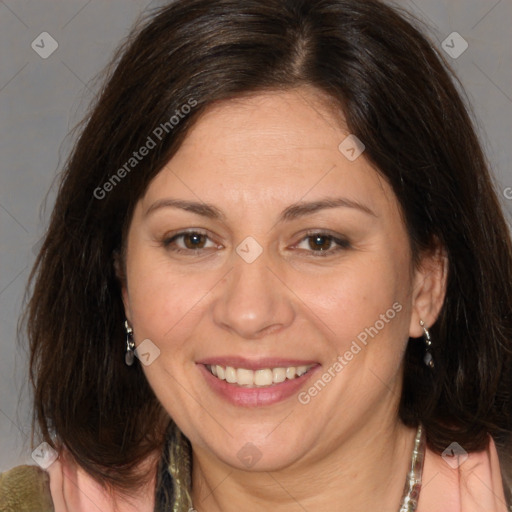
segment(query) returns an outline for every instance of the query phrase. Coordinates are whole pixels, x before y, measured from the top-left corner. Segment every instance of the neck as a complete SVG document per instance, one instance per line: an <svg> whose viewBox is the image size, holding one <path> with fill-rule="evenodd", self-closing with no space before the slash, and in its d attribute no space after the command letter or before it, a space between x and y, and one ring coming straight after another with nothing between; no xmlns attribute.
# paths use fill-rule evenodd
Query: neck
<svg viewBox="0 0 512 512"><path fill-rule="evenodd" d="M416 429L405 427L399 420L390 418L387 423L379 418L365 423L361 428L355 429L336 449L331 449L312 463L308 461L307 466L299 461L284 469L273 472L252 472L235 469L200 453L193 452L192 497L196 512L223 512L271 510L275 512L288 512L292 510L314 510L319 512L379 510L397 512L400 507L406 477L409 470Z"/></svg>

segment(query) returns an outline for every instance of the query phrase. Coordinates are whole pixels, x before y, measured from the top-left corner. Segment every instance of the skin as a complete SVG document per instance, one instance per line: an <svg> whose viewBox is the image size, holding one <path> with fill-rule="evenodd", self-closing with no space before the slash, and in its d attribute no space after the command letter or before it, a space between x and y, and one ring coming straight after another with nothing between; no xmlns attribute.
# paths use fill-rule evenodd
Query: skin
<svg viewBox="0 0 512 512"><path fill-rule="evenodd" d="M446 263L439 251L423 256L420 265L413 267L409 240L394 192L363 155L351 163L337 148L349 133L340 119L333 117L331 105L315 89L302 88L285 92L268 92L216 104L201 117L173 158L154 179L136 207L128 233L123 294L126 316L133 327L136 344L149 337L161 353L144 371L159 400L191 442L193 449L193 503L198 512L262 511L398 510L416 431L401 424L397 412L402 382L402 360L409 337L421 337L420 317L428 327L435 321L444 298ZM318 362L325 372L366 327L372 326L397 302L403 308L307 405L300 404L296 395L277 404L261 407L241 407L227 402L211 390L195 362L207 357L224 356L299 358ZM293 203L314 201L340 196L371 210L371 214L354 207L326 208L289 221L277 222L282 211ZM170 198L212 204L223 213L223 219L212 219L170 206L148 210L159 201ZM337 243L324 241L325 257L318 256L312 239L306 237L309 230L331 234L350 243L337 251ZM261 255L250 265L236 253L237 246L249 235L264 249ZM247 442L254 444L262 456L249 470L236 455ZM196 229L208 236L199 238L201 250L194 249L189 236L167 245L163 242L185 229Z"/></svg>

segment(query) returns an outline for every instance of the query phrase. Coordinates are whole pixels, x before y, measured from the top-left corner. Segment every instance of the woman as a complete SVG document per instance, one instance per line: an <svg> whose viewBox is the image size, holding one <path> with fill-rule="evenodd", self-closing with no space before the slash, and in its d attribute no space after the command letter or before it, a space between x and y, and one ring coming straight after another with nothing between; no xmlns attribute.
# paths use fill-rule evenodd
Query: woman
<svg viewBox="0 0 512 512"><path fill-rule="evenodd" d="M27 313L37 425L45 442L48 472L33 478L25 468L3 476L3 499L28 504L18 486L43 485L33 496L53 511L126 511L343 510L504 512L510 505L512 330L512 253L510 239L475 132L444 62L406 16L375 0L247 0L178 0L161 9L130 38L117 56L110 75L67 164L49 228L33 272L33 289Z"/></svg>

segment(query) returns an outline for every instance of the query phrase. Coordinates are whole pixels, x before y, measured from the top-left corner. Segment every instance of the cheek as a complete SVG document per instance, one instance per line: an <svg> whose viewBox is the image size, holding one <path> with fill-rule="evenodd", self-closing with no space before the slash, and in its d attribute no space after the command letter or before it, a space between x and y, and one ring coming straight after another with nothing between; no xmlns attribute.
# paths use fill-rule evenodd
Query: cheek
<svg viewBox="0 0 512 512"><path fill-rule="evenodd" d="M193 321L200 308L201 300L213 285L206 274L182 274L172 271L163 251L161 256L154 249L148 250L140 249L134 244L127 266L129 293L129 303L136 340L147 338L155 341L159 346L164 345L166 350L175 351L179 348L179 344L183 337L176 335L183 330L183 326Z"/></svg>
<svg viewBox="0 0 512 512"><path fill-rule="evenodd" d="M408 284L410 280L408 272L409 262L405 253L402 257L380 256L370 254L364 257L355 258L338 272L318 282L313 281L316 286L309 282L302 284L302 291L306 298L304 302L310 306L322 321L326 337L330 340L331 358L349 352L364 353L364 357L358 357L361 364L368 358L374 358L382 361L388 359L398 361L401 357L408 331L409 323L407 317L409 298Z"/></svg>
<svg viewBox="0 0 512 512"><path fill-rule="evenodd" d="M215 283L207 274L184 275L171 270L166 257L155 256L155 251L134 247L127 265L129 289L129 299L136 345L148 338L159 348L159 356L150 364L142 368L150 385L168 413L173 417L182 418L187 415L190 408L190 395L199 396L199 391L194 388L188 377L194 366L196 348L189 338L206 314L203 300Z"/></svg>

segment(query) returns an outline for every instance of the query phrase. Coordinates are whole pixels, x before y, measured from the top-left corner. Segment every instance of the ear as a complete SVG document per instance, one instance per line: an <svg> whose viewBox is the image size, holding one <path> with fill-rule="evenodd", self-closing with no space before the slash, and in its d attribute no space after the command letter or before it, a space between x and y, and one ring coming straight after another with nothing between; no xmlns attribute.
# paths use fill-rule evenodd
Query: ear
<svg viewBox="0 0 512 512"><path fill-rule="evenodd" d="M435 248L424 253L414 274L413 284L412 307L412 312L409 336L415 338L423 336L423 330L420 324L420 320L423 320L427 328L434 324L442 307L446 293L448 269L448 258L445 250L439 242Z"/></svg>
<svg viewBox="0 0 512 512"><path fill-rule="evenodd" d="M120 250L115 250L113 254L113 263L115 274L120 284L122 297L125 313L126 318L131 325L131 313L129 305L129 299L127 287L126 271L125 270L124 259Z"/></svg>

